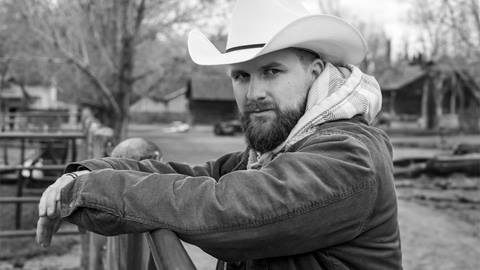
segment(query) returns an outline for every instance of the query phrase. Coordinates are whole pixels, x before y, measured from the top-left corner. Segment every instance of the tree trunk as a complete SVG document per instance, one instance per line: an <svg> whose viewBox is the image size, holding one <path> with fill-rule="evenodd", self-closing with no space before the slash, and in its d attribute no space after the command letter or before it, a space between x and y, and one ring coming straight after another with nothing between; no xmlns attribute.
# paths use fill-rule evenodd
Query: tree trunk
<svg viewBox="0 0 480 270"><path fill-rule="evenodd" d="M118 93L117 97L121 110L121 115L115 119L117 119L114 125L115 139L118 143L122 139L126 138L127 134L129 119L129 111L131 95L133 88L133 75L135 50L134 46L135 42L135 36L128 27L129 1L126 1L122 1L121 5L121 45L118 79Z"/></svg>
<svg viewBox="0 0 480 270"><path fill-rule="evenodd" d="M421 108L422 112L422 124L421 128L426 129L427 129L428 124L429 120L428 110L429 86L429 77L427 77L423 85Z"/></svg>
<svg viewBox="0 0 480 270"><path fill-rule="evenodd" d="M128 129L128 125L129 121L128 112L125 112L125 110L122 110L121 114L117 115L113 118L113 123L112 127L114 132L114 137L113 139L115 144L119 143L122 140L126 138Z"/></svg>
<svg viewBox="0 0 480 270"><path fill-rule="evenodd" d="M451 93L450 100L450 114L456 114L456 94L453 90Z"/></svg>

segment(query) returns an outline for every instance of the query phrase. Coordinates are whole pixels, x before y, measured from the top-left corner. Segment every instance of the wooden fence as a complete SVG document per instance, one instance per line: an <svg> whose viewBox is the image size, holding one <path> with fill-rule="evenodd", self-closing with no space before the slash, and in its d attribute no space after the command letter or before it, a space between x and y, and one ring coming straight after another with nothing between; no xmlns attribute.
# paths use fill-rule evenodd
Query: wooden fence
<svg viewBox="0 0 480 270"><path fill-rule="evenodd" d="M17 186L16 197L0 197L0 204L16 204L15 226L16 230L0 231L0 238L11 237L35 236L35 230L21 230L21 205L25 203L38 204L40 196L24 196L24 188L26 183L36 182L47 185L53 182L56 177L52 178L34 179L34 172L56 171L60 176L66 162L91 158L98 158L107 156L112 145L114 145L112 129L102 125L92 114L89 110L85 109L82 113L82 132L56 133L8 132L0 132L0 141L19 142L20 148L20 165L9 165L7 151L4 151L4 165L0 166L0 183L14 182ZM148 265L148 269L156 269L163 270L180 269L191 270L196 269L177 236L172 232L165 229L144 234L147 239L151 254L151 259ZM26 165L26 144L35 141L46 142L54 140L66 142L68 152L59 164L36 166L34 164ZM81 234L82 252L81 265L83 269L93 268L89 257L90 239L89 234ZM139 262L139 255L133 251L128 259L127 265L133 265ZM61 230L55 235L63 235L78 234L78 230ZM8 179L1 176L12 172L15 177ZM83 146L77 148L78 144Z"/></svg>

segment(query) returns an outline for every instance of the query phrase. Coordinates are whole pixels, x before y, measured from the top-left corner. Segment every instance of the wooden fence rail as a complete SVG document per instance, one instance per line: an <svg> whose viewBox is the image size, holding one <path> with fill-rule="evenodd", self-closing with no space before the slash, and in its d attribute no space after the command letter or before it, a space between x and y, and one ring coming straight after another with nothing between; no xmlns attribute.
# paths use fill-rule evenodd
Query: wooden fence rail
<svg viewBox="0 0 480 270"><path fill-rule="evenodd" d="M36 235L36 231L37 230L34 229L30 230L12 230L0 231L0 239L3 238L27 237L33 237ZM77 235L81 233L76 229L66 229L64 230L60 230L54 235Z"/></svg>
<svg viewBox="0 0 480 270"><path fill-rule="evenodd" d="M1 132L0 135L0 139L10 139L8 140L17 139L84 139L86 135L82 132L71 132L51 133L47 133L39 132L41 133L23 132Z"/></svg>
<svg viewBox="0 0 480 270"><path fill-rule="evenodd" d="M19 165L13 165L9 166L0 166L0 173L5 172L17 171L22 170L26 170L31 171L35 170L42 171L55 170L62 171L65 169L65 165L43 165L40 167L31 166Z"/></svg>
<svg viewBox="0 0 480 270"><path fill-rule="evenodd" d="M0 197L0 204L13 203L39 203L40 197Z"/></svg>

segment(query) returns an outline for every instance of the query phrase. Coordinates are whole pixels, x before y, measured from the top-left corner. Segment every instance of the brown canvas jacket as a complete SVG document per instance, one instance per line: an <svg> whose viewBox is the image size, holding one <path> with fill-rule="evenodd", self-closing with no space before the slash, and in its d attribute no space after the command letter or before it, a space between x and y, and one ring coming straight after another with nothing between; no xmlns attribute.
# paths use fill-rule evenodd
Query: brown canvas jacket
<svg viewBox="0 0 480 270"><path fill-rule="evenodd" d="M63 216L69 221L101 234L110 235L148 231L165 227L173 231L183 240L198 246L213 256L230 264L218 266L227 269L378 269L402 269L399 232L397 218L397 205L392 173L391 146L385 134L357 117L353 119L326 123L321 125L314 134L300 141L258 170L246 170L247 152L229 154L202 166L192 166L176 163L163 163L151 160L138 162L133 160L109 158L90 160L68 165L67 172L88 168L92 173L81 176L63 190L61 198Z"/></svg>

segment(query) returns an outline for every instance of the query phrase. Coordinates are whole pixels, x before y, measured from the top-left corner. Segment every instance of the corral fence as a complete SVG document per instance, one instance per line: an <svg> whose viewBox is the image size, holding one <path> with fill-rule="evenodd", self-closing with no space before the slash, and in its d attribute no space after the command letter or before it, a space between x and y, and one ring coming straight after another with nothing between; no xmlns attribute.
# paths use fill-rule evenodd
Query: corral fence
<svg viewBox="0 0 480 270"><path fill-rule="evenodd" d="M18 112L2 112L2 116L0 118L0 131L4 132L19 131L30 131L53 132L65 131L74 129L78 122L81 121L81 113L77 112L76 109L67 109L45 110L34 110L30 109L30 110Z"/></svg>
<svg viewBox="0 0 480 270"><path fill-rule="evenodd" d="M0 197L0 205L7 204L15 204L15 230L6 230L0 231L0 238L9 238L29 236L33 237L36 233L34 229L26 230L21 230L22 204L38 204L42 191L60 175L68 162L90 158L97 158L106 156L113 143L113 131L109 128L102 125L98 120L94 118L90 110L84 109L81 113L81 129L77 131L73 130L63 132L58 130L54 132L37 131L12 131L0 132L0 145L3 151L0 160L0 184L16 185L16 196ZM196 269L177 236L171 231L163 229L143 234L147 241L150 251L150 259L148 263L148 269L168 270L173 269ZM89 234L81 234L82 250L81 269L101 269L101 266L92 263L89 249L91 248ZM128 269L138 269L135 265L139 263L141 254L135 254L134 245L128 245L127 250L128 257L127 264ZM66 235L79 234L77 229L61 229L56 235ZM16 149L16 158L11 158L10 150ZM32 149L37 152L32 154Z"/></svg>
<svg viewBox="0 0 480 270"><path fill-rule="evenodd" d="M77 158L77 141L84 139L85 135L80 132L57 133L31 132L17 132L4 132L0 133L0 142L3 152L3 161L0 167L0 184L5 185L15 185L16 189L15 196L0 198L0 204L4 204L15 203L15 231L0 231L0 237L7 237L20 235L35 235L35 230L20 231L22 215L22 204L29 203L38 203L39 196L45 187L52 183L62 171L66 163Z"/></svg>

